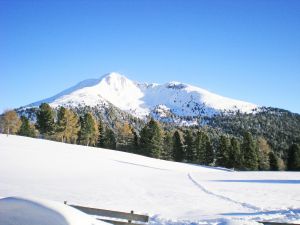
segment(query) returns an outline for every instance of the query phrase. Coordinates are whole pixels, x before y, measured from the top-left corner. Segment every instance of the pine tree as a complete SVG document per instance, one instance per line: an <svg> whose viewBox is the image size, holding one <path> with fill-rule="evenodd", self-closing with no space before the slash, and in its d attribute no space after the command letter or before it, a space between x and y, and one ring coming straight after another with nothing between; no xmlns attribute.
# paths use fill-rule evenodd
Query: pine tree
<svg viewBox="0 0 300 225"><path fill-rule="evenodd" d="M241 146L241 150L243 155L243 160L244 158L243 165L244 169L249 170L257 170L258 168L258 163L257 154L256 150L255 143L250 132L246 132L244 135L243 140L243 142Z"/></svg>
<svg viewBox="0 0 300 225"><path fill-rule="evenodd" d="M203 160L204 165L209 165L213 163L214 161L214 153L211 141L210 139L206 133L203 133L203 140L205 144L204 157L204 162Z"/></svg>
<svg viewBox="0 0 300 225"><path fill-rule="evenodd" d="M183 142L181 137L178 131L175 131L173 137L173 147L172 145L173 156L174 160L178 162L182 162L184 158L184 153Z"/></svg>
<svg viewBox="0 0 300 225"><path fill-rule="evenodd" d="M102 121L100 120L99 119L98 126L98 135L99 133L98 139L97 146L101 148L104 148L105 147L104 143L105 139L104 126Z"/></svg>
<svg viewBox="0 0 300 225"><path fill-rule="evenodd" d="M163 140L164 141L162 155L161 153L161 158L165 160L172 160L172 147L173 143L172 134L171 132L165 132Z"/></svg>
<svg viewBox="0 0 300 225"><path fill-rule="evenodd" d="M278 157L274 154L275 153L271 151L271 152L268 153L269 161L269 170L274 171L278 171L279 169L279 162Z"/></svg>
<svg viewBox="0 0 300 225"><path fill-rule="evenodd" d="M3 116L1 118L0 124L1 126L1 130L4 132L2 133L11 134L16 134L20 128L21 122L17 114L14 110L8 110L10 111L5 111Z"/></svg>
<svg viewBox="0 0 300 225"><path fill-rule="evenodd" d="M197 163L207 165L213 163L214 159L214 153L212 145L210 140L207 134L203 131L198 131L196 135L196 137L194 141L195 150L195 154L194 161Z"/></svg>
<svg viewBox="0 0 300 225"><path fill-rule="evenodd" d="M156 158L160 158L160 155L163 149L163 140L162 131L159 125L155 120L151 119L145 126L142 130L141 133L141 137L140 141L142 152L144 155Z"/></svg>
<svg viewBox="0 0 300 225"><path fill-rule="evenodd" d="M184 144L185 160L188 162L193 162L196 157L196 151L195 147L194 138L192 132L190 130L186 130L184 133Z"/></svg>
<svg viewBox="0 0 300 225"><path fill-rule="evenodd" d="M111 150L115 150L116 148L116 140L114 132L109 128L107 126L105 130L104 141L104 148L111 149Z"/></svg>
<svg viewBox="0 0 300 225"><path fill-rule="evenodd" d="M222 135L221 136L219 142L219 144L216 157L216 164L217 166L226 167L228 168L229 166L229 140L226 136Z"/></svg>
<svg viewBox="0 0 300 225"><path fill-rule="evenodd" d="M229 161L229 167L231 168L240 169L242 166L243 159L241 153L240 148L240 144L237 138L233 137L232 137L230 141Z"/></svg>
<svg viewBox="0 0 300 225"><path fill-rule="evenodd" d="M98 129L97 124L94 118L91 113L86 113L81 121L80 139L80 143L84 145L90 146L95 146L97 142L98 136Z"/></svg>
<svg viewBox="0 0 300 225"><path fill-rule="evenodd" d="M55 129L54 114L54 113L49 104L46 103L42 103L39 107L39 109L37 113L37 121L36 125L38 130L39 130L40 134L49 136L54 134Z"/></svg>
<svg viewBox="0 0 300 225"><path fill-rule="evenodd" d="M202 164L204 163L205 145L203 141L203 133L200 131L198 131L196 135L196 137L194 141L195 149L195 157L194 159L195 163Z"/></svg>
<svg viewBox="0 0 300 225"><path fill-rule="evenodd" d="M18 135L30 137L36 137L35 131L34 127L30 124L29 120L24 116L21 116L21 124L20 128L18 132Z"/></svg>
<svg viewBox="0 0 300 225"><path fill-rule="evenodd" d="M289 149L288 152L287 165L287 169L291 171L300 171L300 146L297 144L292 144Z"/></svg>
<svg viewBox="0 0 300 225"><path fill-rule="evenodd" d="M137 153L139 152L138 148L139 150L139 138L137 133L134 129L132 130L133 136L133 153Z"/></svg>

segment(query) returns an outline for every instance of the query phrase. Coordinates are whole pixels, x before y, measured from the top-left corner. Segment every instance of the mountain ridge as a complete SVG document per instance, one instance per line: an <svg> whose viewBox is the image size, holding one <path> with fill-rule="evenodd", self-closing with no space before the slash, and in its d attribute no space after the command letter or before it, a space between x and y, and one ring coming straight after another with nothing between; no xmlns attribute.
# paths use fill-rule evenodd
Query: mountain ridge
<svg viewBox="0 0 300 225"><path fill-rule="evenodd" d="M104 75L97 79L89 79L82 81L75 85L51 97L30 104L24 107L37 107L43 102L48 103L55 108L59 106L76 107L80 105L93 107L97 106L104 107L109 103L120 109L125 111L138 118L145 118L150 115L160 118L164 118L166 114L170 113L180 117L193 116L211 116L222 113L227 112L255 113L260 106L250 103L221 96L206 90L202 88L176 81L172 81L164 84L148 83L142 83L130 80L125 76L116 72L112 72Z"/></svg>

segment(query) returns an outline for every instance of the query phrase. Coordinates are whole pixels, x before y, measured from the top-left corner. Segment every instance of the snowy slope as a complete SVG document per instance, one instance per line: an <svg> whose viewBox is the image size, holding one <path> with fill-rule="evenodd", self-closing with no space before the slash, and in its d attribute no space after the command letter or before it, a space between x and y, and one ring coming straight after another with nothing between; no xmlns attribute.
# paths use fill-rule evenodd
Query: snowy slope
<svg viewBox="0 0 300 225"><path fill-rule="evenodd" d="M50 103L54 108L60 105L71 106L85 105L105 107L108 102L121 109L138 117L143 118L151 113L159 107L159 116L164 117L167 113L172 113L179 116L191 116L206 115L210 116L223 111L237 111L250 113L258 107L257 105L220 96L203 89L189 85L177 82L171 82L163 85L155 84L143 84L132 81L120 74L114 72L103 76L99 79L86 80L50 98L28 105L28 107L37 106L42 102Z"/></svg>
<svg viewBox="0 0 300 225"><path fill-rule="evenodd" d="M300 222L300 172L235 172L219 169L166 161L154 159L122 152L61 143L15 136L0 135L0 196L33 196L62 202L66 200L71 204L126 211L133 210L138 213L148 213L151 217L151 224L224 224L224 220L244 221L249 220L263 220Z"/></svg>

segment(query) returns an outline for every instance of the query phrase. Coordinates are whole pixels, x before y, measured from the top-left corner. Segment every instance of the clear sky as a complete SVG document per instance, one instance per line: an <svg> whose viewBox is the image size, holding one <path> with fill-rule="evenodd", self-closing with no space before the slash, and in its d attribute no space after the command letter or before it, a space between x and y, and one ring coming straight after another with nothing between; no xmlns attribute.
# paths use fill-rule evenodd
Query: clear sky
<svg viewBox="0 0 300 225"><path fill-rule="evenodd" d="M136 81L163 83L175 80L195 85L209 90L221 95L263 105L284 108L300 114L300 0L208 0L204 1L198 0L98 0L78 1L54 0L50 1L0 0L0 113L5 109L21 106L53 95L87 78L97 78L111 71L117 71Z"/></svg>

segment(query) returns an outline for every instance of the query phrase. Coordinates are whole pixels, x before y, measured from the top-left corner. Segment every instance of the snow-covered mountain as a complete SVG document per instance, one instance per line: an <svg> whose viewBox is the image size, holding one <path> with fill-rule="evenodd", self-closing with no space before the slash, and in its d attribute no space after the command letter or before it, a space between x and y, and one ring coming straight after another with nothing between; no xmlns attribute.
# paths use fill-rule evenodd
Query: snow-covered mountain
<svg viewBox="0 0 300 225"><path fill-rule="evenodd" d="M31 104L26 107L38 106L43 102L49 103L52 107L65 106L77 107L79 106L104 107L110 104L139 118L144 118L150 114L160 118L165 118L171 115L183 117L188 116L211 116L223 112L232 112L253 113L258 107L257 105L242 101L232 99L215 94L201 88L178 82L171 82L164 84L148 84L135 82L130 80L126 77L118 73L113 72L103 76L99 79L91 79L83 81L72 87L67 89L52 97Z"/></svg>

